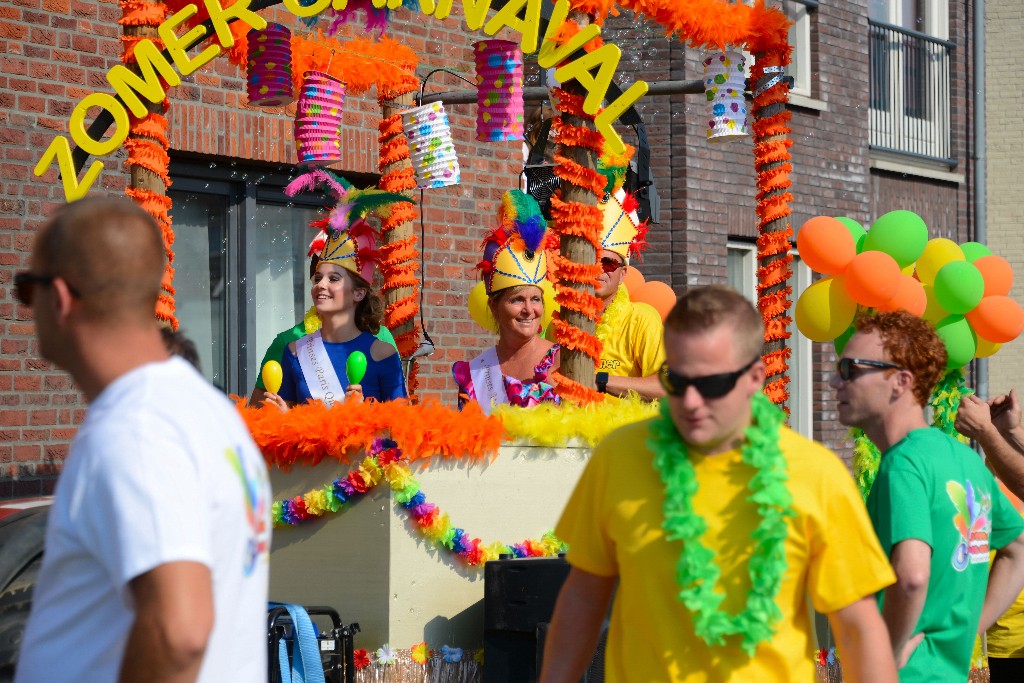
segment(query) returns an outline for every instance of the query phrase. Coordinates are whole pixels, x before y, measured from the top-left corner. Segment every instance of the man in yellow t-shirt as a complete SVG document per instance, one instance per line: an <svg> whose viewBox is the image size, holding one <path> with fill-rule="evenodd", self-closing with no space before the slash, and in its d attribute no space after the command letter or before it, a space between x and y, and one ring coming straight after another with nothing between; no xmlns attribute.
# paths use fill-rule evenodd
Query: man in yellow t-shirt
<svg viewBox="0 0 1024 683"><path fill-rule="evenodd" d="M621 397L632 391L649 401L665 395L657 376L665 357L661 316L652 306L641 302L632 302L623 283L629 264L629 253L638 253L647 227L640 223L635 210L636 199L628 194L619 186L606 195L601 205L603 220L598 257L601 268L594 295L604 303L601 318L594 332L603 345L597 372L597 390Z"/></svg>
<svg viewBox="0 0 1024 683"><path fill-rule="evenodd" d="M605 674L608 682L814 681L812 630L806 599L831 619L847 681L896 682L895 662L873 594L895 581L851 477L834 453L782 426L782 414L761 393L766 369L760 357L764 331L761 316L737 291L716 286L692 289L674 306L665 323L666 370L660 374L668 394L660 417L616 430L596 448L555 531L569 546L567 560L573 567L558 599L545 648L541 683L578 682L593 652L611 595L616 587L606 647Z"/></svg>

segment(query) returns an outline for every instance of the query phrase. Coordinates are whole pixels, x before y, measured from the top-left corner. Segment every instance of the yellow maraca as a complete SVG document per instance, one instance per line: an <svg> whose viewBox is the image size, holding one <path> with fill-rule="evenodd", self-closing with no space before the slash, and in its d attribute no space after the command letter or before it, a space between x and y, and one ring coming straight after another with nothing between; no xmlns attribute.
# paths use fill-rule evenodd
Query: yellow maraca
<svg viewBox="0 0 1024 683"><path fill-rule="evenodd" d="M283 371L279 362L272 360L265 362L262 368L261 375L266 391L272 393L277 393L281 386L283 378Z"/></svg>

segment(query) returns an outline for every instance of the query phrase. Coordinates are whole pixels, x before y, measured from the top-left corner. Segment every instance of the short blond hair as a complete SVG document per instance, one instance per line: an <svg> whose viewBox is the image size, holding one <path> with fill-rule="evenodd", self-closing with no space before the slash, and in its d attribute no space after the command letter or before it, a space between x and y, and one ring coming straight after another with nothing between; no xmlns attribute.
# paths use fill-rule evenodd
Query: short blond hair
<svg viewBox="0 0 1024 683"><path fill-rule="evenodd" d="M693 288L680 298L670 311L664 323L665 331L680 334L705 334L724 325L729 325L732 329L738 346L737 350L745 359L763 355L764 337L764 323L761 316L748 299L732 288L721 285L710 285Z"/></svg>

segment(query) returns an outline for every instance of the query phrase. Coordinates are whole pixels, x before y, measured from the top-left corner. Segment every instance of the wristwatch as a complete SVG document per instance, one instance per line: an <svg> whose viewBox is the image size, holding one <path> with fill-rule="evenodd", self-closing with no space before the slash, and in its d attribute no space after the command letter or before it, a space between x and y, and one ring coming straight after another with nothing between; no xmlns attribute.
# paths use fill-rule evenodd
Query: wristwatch
<svg viewBox="0 0 1024 683"><path fill-rule="evenodd" d="M607 385L609 377L609 373L601 371L596 373L596 388L598 392L603 393L607 393Z"/></svg>

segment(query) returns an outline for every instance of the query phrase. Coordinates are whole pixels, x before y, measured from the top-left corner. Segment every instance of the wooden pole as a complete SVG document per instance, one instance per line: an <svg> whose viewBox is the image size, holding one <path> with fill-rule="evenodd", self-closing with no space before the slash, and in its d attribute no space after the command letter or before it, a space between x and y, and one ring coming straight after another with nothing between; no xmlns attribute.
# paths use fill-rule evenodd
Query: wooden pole
<svg viewBox="0 0 1024 683"><path fill-rule="evenodd" d="M167 151L169 144L166 135L168 123L163 115L168 104L165 100L155 103L144 101L148 114L142 120L132 117L126 146L128 153L129 183L125 193L153 216L162 232L166 257L166 264L156 311L157 318L176 329L179 324L175 315L173 253L174 236L169 216L171 201L167 195L169 158ZM167 13L163 3L146 0L138 4L122 3L123 42L124 60L132 71L141 75L134 53L135 44L143 38L163 47L157 30Z"/></svg>

